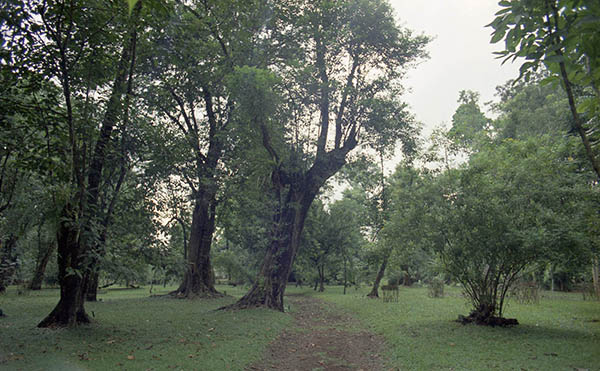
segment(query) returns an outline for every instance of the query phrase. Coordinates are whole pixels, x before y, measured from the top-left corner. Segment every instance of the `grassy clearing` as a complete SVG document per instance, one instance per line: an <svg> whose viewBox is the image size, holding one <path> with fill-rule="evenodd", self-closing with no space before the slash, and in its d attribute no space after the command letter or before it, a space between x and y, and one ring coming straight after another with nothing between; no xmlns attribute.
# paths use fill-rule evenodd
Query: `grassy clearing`
<svg viewBox="0 0 600 371"><path fill-rule="evenodd" d="M323 293L314 295L335 303L341 308L351 313L364 324L368 324L372 331L384 336L389 347L386 353L391 368L405 370L478 370L489 369L512 370L600 370L600 302L583 301L578 294L557 294L546 292L538 305L520 305L511 301L506 310L506 316L519 319L520 325L510 328L492 328L473 325L465 326L454 321L459 314L468 314L469 308L457 289L450 289L444 298L428 298L426 288L401 288L399 303L386 303L366 298L367 288L357 291L352 289L344 297L341 287L330 287Z"/></svg>
<svg viewBox="0 0 600 371"><path fill-rule="evenodd" d="M101 302L85 304L88 312L94 315L95 322L91 325L70 329L39 329L35 326L56 304L59 292L49 289L18 296L13 287L7 294L0 297L0 307L8 316L0 319L0 369L13 370L162 370L166 369L241 370L248 364L260 358L268 343L274 339L291 320L289 315L261 309L232 312L214 310L219 307L234 302L234 297L213 300L199 300L191 301L151 297L147 288L132 290L119 289L107 290L99 296ZM232 296L239 296L245 292L243 288L218 287ZM174 287L160 288L158 294L169 292Z"/></svg>

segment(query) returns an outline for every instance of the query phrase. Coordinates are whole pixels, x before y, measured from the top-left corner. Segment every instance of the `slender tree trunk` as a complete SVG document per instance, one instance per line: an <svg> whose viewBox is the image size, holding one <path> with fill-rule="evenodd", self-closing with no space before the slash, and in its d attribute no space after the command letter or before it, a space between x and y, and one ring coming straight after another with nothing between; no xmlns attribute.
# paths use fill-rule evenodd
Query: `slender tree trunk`
<svg viewBox="0 0 600 371"><path fill-rule="evenodd" d="M192 217L192 223L190 233L190 239L188 245L187 268L182 282L178 289L170 294L185 298L206 297L216 297L222 295L214 288L215 280L210 257L210 253L215 226L215 210L216 202L214 194L207 192L203 192L196 200Z"/></svg>
<svg viewBox="0 0 600 371"><path fill-rule="evenodd" d="M8 285L12 282L12 278L14 274L16 262L16 258L14 256L14 251L18 238L15 234L10 234L6 241L3 245L0 245L0 293L5 292Z"/></svg>
<svg viewBox="0 0 600 371"><path fill-rule="evenodd" d="M46 268L49 261L56 248L56 242L54 241L50 244L48 244L44 250L40 251L40 256L38 256L38 259L35 272L29 287L30 290L40 290L41 288L45 273Z"/></svg>
<svg viewBox="0 0 600 371"><path fill-rule="evenodd" d="M382 279L383 279L388 262L389 258L389 253L387 252L386 251L384 257L377 274L373 284L373 286L371 292L366 296L373 298L377 298L379 297L378 293L378 289L380 285Z"/></svg>
<svg viewBox="0 0 600 371"><path fill-rule="evenodd" d="M600 300L600 263L598 257L599 256L594 256L592 260L592 270L593 284L596 297L597 300Z"/></svg>
<svg viewBox="0 0 600 371"><path fill-rule="evenodd" d="M324 274L325 276L324 269L324 265L321 265L319 268L319 292L323 292L325 291L324 284Z"/></svg>
<svg viewBox="0 0 600 371"><path fill-rule="evenodd" d="M573 87L567 71L565 61L559 62L560 73L567 96L572 118L572 126L578 133L582 141L587 156L598 178L600 178L600 163L593 148L592 143L584 126L581 117L577 111L577 107L575 95L573 91ZM551 5L552 13L554 17L554 29L557 40L560 38L560 32L563 31L559 26L559 9L556 5ZM555 54L562 57L564 55L562 47L559 47L555 52ZM550 14L548 14L548 27L552 33L550 22Z"/></svg>
<svg viewBox="0 0 600 371"><path fill-rule="evenodd" d="M550 265L550 270L551 286L551 290L553 293L555 289L554 284L554 268L553 264Z"/></svg>
<svg viewBox="0 0 600 371"><path fill-rule="evenodd" d="M137 30L137 24L139 20L143 1L139 0L133 10L130 20L130 28L128 37L123 48L112 90L100 131L100 137L96 144L88 176L88 208L89 220L86 232L88 238L93 236L91 228L93 220L101 221L100 237L97 242L86 242L94 253L93 256L104 256L106 252L106 239L114 207L116 201L127 172L125 164L125 149L121 155L121 170L110 205L104 216L100 217L102 213L98 205L99 193L103 168L106 157L106 147L109 142L120 113L124 112L123 128L127 127L129 116L129 105L133 87L133 78L136 56ZM97 292L99 279L98 258L93 257L90 262L90 269L86 274L86 301L97 301ZM121 103L125 95L125 108ZM91 241L96 240L92 237Z"/></svg>
<svg viewBox="0 0 600 371"><path fill-rule="evenodd" d="M347 261L345 255L344 257L344 285L343 292L344 296L346 294L347 284Z"/></svg>
<svg viewBox="0 0 600 371"><path fill-rule="evenodd" d="M72 326L78 324L89 323L90 320L85 311L84 306L85 287L83 274L85 262L85 259L79 239L79 232L76 226L71 221L73 220L71 208L67 205L63 211L63 217L59 227L57 238L60 293L60 300L52 312L43 320L38 325L38 327L57 327Z"/></svg>

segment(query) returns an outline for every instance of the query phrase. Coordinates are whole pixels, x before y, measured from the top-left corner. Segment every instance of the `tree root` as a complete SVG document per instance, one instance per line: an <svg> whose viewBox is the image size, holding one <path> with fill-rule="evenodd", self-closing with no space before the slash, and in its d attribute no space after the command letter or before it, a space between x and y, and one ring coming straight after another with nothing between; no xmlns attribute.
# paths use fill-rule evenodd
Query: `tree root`
<svg viewBox="0 0 600 371"><path fill-rule="evenodd" d="M511 318L506 318L494 316L482 316L479 312L473 311L470 315L466 317L462 315L459 315L456 321L465 325L470 323L474 323L478 325L490 326L494 327L495 326L505 327L517 325L519 324L517 319Z"/></svg>

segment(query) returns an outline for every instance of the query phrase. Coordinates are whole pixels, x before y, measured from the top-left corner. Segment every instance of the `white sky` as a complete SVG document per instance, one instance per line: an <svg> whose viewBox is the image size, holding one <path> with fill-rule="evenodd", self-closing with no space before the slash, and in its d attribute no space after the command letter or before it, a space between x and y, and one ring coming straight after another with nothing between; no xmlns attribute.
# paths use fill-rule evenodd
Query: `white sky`
<svg viewBox="0 0 600 371"><path fill-rule="evenodd" d="M504 46L502 42L492 45L490 43L492 28L484 27L494 19L494 15L500 8L497 4L498 0L390 0L401 25L412 30L416 34L422 33L435 37L428 47L430 58L409 72L404 84L410 90L403 99L411 105L411 110L425 127L423 134L428 136L432 128L444 123L450 124L451 118L457 107L458 94L460 90L473 90L480 93L482 103L494 100L495 87L517 77L520 63L501 65L501 61L496 59L492 52L499 50Z"/></svg>

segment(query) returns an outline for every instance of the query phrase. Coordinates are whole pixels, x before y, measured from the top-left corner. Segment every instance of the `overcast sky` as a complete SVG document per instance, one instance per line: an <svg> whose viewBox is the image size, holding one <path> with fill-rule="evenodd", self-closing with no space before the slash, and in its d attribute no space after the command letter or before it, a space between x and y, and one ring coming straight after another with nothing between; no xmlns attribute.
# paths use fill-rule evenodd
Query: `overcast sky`
<svg viewBox="0 0 600 371"><path fill-rule="evenodd" d="M460 90L473 90L481 93L481 102L486 102L494 99L495 87L518 76L518 63L501 65L501 61L496 59L492 52L502 49L502 42L492 45L489 42L492 29L484 26L490 23L499 7L496 0L428 0L424 1L404 0L390 0L402 25L418 33L424 33L435 38L428 46L430 58L409 73L404 85L412 90L405 97L417 119L425 125L425 133L429 133L432 128L443 123L450 124L452 116L457 107L458 94Z"/></svg>

